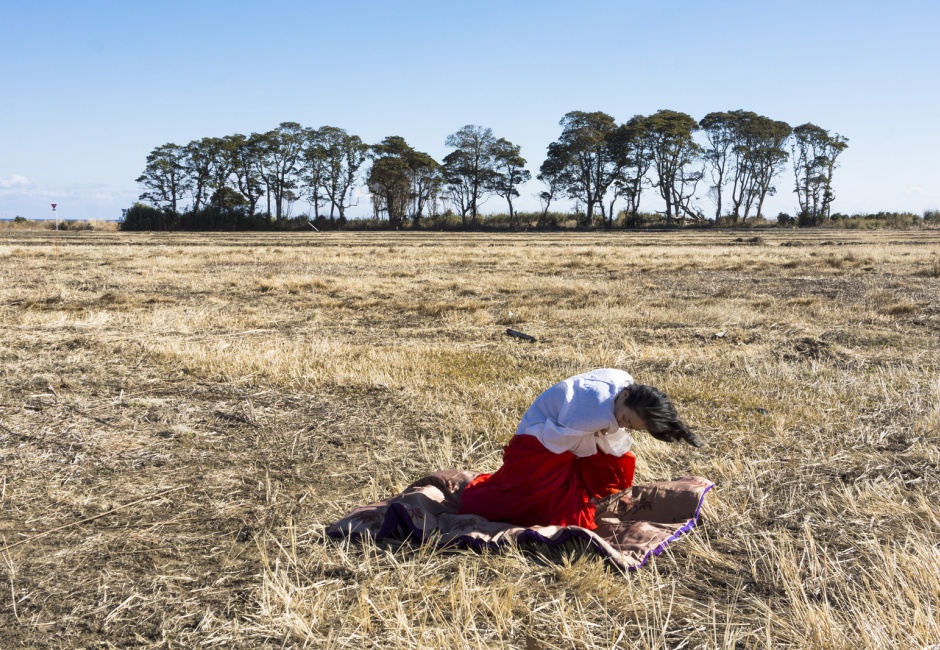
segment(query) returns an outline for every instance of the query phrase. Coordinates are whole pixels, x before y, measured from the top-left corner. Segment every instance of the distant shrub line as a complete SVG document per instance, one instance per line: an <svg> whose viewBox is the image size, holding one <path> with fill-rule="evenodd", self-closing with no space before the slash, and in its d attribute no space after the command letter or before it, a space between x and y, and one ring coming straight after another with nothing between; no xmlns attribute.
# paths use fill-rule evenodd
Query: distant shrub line
<svg viewBox="0 0 940 650"><path fill-rule="evenodd" d="M511 219L509 214L480 215L475 223L468 224L457 214L450 212L394 224L381 218L331 220L323 216L311 218L307 213L276 221L262 212L254 215L211 207L198 211L177 213L137 202L128 210L120 224L121 231L320 231L329 230L356 231L410 230L415 231L551 231L584 230L584 215L570 212L516 212ZM837 213L822 222L780 213L775 220L755 217L745 221L728 219L706 220L688 224L668 219L660 213L639 213L634 217L626 211L621 211L613 222L598 222L593 230L616 230L730 228L782 227L787 228L866 229L903 229L940 226L940 210L927 210L921 215L908 212L883 212L848 215Z"/></svg>

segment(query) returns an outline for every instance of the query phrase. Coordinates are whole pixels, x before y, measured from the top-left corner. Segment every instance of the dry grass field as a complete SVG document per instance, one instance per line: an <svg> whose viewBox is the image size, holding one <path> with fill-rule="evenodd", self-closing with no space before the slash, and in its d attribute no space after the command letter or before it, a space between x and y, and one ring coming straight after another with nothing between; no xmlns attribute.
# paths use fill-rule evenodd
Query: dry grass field
<svg viewBox="0 0 940 650"><path fill-rule="evenodd" d="M478 235L416 234L142 234L8 230L0 241L0 648L292 648L938 648L940 633L940 231L820 232L719 232ZM699 526L644 569L624 575L577 545L546 553L528 547L500 553L432 549L407 543L347 543L326 539L324 528L357 505L390 496L421 476L446 466L491 471L525 407L542 389L565 376L603 365L619 367L671 394L688 421L711 441L703 450L674 447L637 435L637 483L695 474L715 480ZM507 326L535 335L535 345L506 337Z"/></svg>

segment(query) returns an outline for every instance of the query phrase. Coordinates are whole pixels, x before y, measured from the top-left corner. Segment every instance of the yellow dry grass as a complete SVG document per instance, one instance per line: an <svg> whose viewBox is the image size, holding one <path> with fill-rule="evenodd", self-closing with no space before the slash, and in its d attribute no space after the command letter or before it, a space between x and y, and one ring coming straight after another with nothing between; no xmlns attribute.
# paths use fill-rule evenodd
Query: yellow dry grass
<svg viewBox="0 0 940 650"><path fill-rule="evenodd" d="M753 648L923 648L940 642L940 376L940 232L772 232L753 243L730 232L459 235L432 233L173 235L9 230L0 239L0 524L0 647ZM694 473L715 480L700 527L643 570L624 576L576 546L550 552L523 548L501 553L436 550L404 543L337 543L324 538L325 527L357 505L389 496L424 474L448 466L491 471L525 407L545 387L565 376L603 365L620 367L671 394L685 416L712 443L702 450L671 447L638 435L638 483ZM507 326L535 335L536 345L503 336Z"/></svg>
<svg viewBox="0 0 940 650"><path fill-rule="evenodd" d="M114 232L118 231L120 226L119 222L93 219L94 220L60 220L57 227L61 231L103 231ZM17 217L18 220L0 221L0 231L43 230L56 230L56 220L30 220Z"/></svg>

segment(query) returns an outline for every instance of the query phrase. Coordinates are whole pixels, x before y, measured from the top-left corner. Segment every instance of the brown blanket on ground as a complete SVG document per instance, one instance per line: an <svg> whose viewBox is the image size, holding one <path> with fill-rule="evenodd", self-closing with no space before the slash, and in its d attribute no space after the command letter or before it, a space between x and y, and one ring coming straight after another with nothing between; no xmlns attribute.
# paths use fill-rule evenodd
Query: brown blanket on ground
<svg viewBox="0 0 940 650"><path fill-rule="evenodd" d="M422 542L426 539L442 546L498 547L507 543L536 542L557 545L574 538L581 538L589 542L590 546L622 569L636 569L645 564L651 555L659 555L668 544L695 526L706 493L714 484L700 477L684 477L675 480L638 485L608 498L598 504L596 517L597 529L592 531L576 526L535 526L527 528L505 523L490 521L476 515L458 515L462 491L477 474L459 470L443 470L422 478L391 499L358 508L329 528L328 535L335 537L350 536L356 538L366 536L376 538L411 536Z"/></svg>

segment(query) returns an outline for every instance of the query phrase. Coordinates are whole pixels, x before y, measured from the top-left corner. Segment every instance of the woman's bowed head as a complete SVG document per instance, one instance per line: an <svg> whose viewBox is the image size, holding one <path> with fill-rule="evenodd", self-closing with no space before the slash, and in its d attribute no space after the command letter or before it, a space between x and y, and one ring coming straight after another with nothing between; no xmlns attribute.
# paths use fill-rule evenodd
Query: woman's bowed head
<svg viewBox="0 0 940 650"><path fill-rule="evenodd" d="M686 423L679 418L675 408L667 396L655 387L641 384L631 384L623 389L616 398L614 405L615 417L619 425L625 429L644 430L658 440L671 443L683 441L695 447L702 447L705 443L704 439L692 432Z"/></svg>

